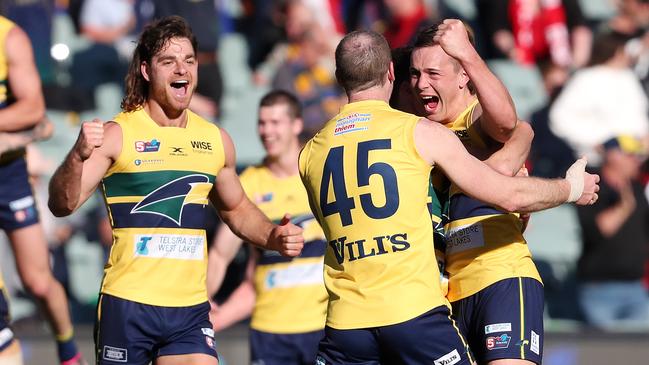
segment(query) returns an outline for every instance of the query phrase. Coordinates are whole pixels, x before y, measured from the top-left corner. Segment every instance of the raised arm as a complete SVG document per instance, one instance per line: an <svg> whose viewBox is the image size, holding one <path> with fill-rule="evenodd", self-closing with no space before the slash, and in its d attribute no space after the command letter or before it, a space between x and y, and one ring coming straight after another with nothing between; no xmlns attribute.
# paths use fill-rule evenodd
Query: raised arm
<svg viewBox="0 0 649 365"><path fill-rule="evenodd" d="M220 288L222 284L228 266L235 256L242 244L242 240L232 232L226 224L221 224L215 236L208 254L207 283L207 287L208 297L213 297Z"/></svg>
<svg viewBox="0 0 649 365"><path fill-rule="evenodd" d="M567 202L575 202L579 204L592 204L597 200L597 196L599 176L589 174L584 172L585 160L580 160L568 171L567 178L554 180L525 177L509 177L498 173L468 153L459 140L452 132L438 124L423 119L417 124L414 135L416 147L421 156L432 165L436 164L443 168L449 178L468 194L473 197L484 202L495 205L507 211L514 212L531 212L551 208Z"/></svg>
<svg viewBox="0 0 649 365"><path fill-rule="evenodd" d="M90 122L83 122L78 139L62 163L58 168L50 181L48 206L53 214L58 217L69 215L81 206L91 195L113 162L121 152L122 144L121 127L115 123L103 123L97 119Z"/></svg>
<svg viewBox="0 0 649 365"><path fill-rule="evenodd" d="M517 117L513 101L508 91L502 83L489 69L484 61L479 55L469 40L467 30L462 21L455 19L446 19L439 25L437 34L434 39L438 42L445 52L458 61L470 79L475 89L480 105L474 112L474 119L479 117L483 120L482 127L485 133L497 141L503 143L510 138L517 123Z"/></svg>
<svg viewBox="0 0 649 365"><path fill-rule="evenodd" d="M45 114L45 107L40 78L34 62L34 58L30 41L26 34L18 26L14 26L7 35L4 52L7 56L8 68L8 82L13 102L4 108L0 109L0 132L11 132L18 131L32 127L42 120Z"/></svg>
<svg viewBox="0 0 649 365"><path fill-rule="evenodd" d="M279 225L275 225L247 198L241 185L235 169L235 151L231 138L223 129L221 133L225 155L225 165L220 171L216 179L215 185L210 194L210 199L219 213L222 219L234 233L245 241L265 249L275 250L286 256L296 256L300 254L304 241L301 228L290 223L286 216Z"/></svg>

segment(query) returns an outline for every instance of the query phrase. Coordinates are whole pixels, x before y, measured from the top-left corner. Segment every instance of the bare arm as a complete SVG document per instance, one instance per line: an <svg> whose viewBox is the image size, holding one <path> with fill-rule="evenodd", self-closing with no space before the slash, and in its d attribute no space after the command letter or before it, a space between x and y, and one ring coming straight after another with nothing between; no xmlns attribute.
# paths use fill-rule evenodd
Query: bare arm
<svg viewBox="0 0 649 365"><path fill-rule="evenodd" d="M483 121L482 127L485 132L496 141L503 143L510 138L517 122L517 116L512 98L503 84L490 70L469 41L466 28L460 20L454 19L446 19L439 27L435 37L445 51L459 62L473 84L480 104L474 113L474 118L480 117Z"/></svg>
<svg viewBox="0 0 649 365"><path fill-rule="evenodd" d="M253 311L256 299L256 294L254 288L253 277L256 258L253 253L249 259L247 265L245 278L222 305L218 306L212 317L212 324L215 331L220 331L250 316Z"/></svg>
<svg viewBox="0 0 649 365"><path fill-rule="evenodd" d="M447 176L469 195L477 199L497 206L509 212L531 212L551 208L569 201L575 201L579 204L592 204L597 198L599 176L583 172L584 166L576 166L575 170L569 171L570 179L559 179L555 180L532 178L509 177L498 173L469 154L454 134L441 125L422 119L415 129L415 143L420 155L432 165L437 164L446 172Z"/></svg>
<svg viewBox="0 0 649 365"><path fill-rule="evenodd" d="M490 155L484 162L495 170L507 176L515 176L524 164L529 154L534 134L533 130L528 122L519 121L513 132L512 137L499 149Z"/></svg>
<svg viewBox="0 0 649 365"><path fill-rule="evenodd" d="M14 132L0 132L0 154L7 151L10 151L22 148L33 142L37 141L46 140L52 136L54 127L47 117L45 117L35 126L25 130Z"/></svg>
<svg viewBox="0 0 649 365"><path fill-rule="evenodd" d="M286 216L279 225L273 224L247 197L244 192L235 170L235 151L231 138L223 129L221 133L225 152L225 165L219 172L214 187L210 193L210 199L219 213L222 219L234 233L245 241L265 249L274 250L288 256L297 256L301 251L304 241L302 234L302 229L290 223Z"/></svg>
<svg viewBox="0 0 649 365"><path fill-rule="evenodd" d="M50 181L48 206L54 215L58 217L69 215L81 206L91 195L113 162L121 151L122 144L121 127L115 123L103 124L100 120L96 119L91 122L84 122L81 126L80 134L75 144L55 173Z"/></svg>
<svg viewBox="0 0 649 365"><path fill-rule="evenodd" d="M208 254L207 287L208 297L213 297L220 288L222 284L228 266L235 256L242 244L242 240L232 232L226 224L221 224L215 236Z"/></svg>
<svg viewBox="0 0 649 365"><path fill-rule="evenodd" d="M40 78L34 62L32 48L29 39L22 29L16 26L10 30L6 40L6 46L5 53L8 59L8 81L11 94L15 101L4 108L0 110L0 132L10 132L22 130L36 125L45 115L45 107Z"/></svg>

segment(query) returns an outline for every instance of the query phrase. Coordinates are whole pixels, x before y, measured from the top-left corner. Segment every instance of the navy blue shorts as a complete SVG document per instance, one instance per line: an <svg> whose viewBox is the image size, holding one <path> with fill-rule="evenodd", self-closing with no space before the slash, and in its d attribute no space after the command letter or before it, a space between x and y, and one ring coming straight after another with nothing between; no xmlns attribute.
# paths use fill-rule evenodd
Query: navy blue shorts
<svg viewBox="0 0 649 365"><path fill-rule="evenodd" d="M95 339L97 364L148 364L159 356L203 353L217 357L214 340L214 334L209 318L210 306L208 302L188 307L166 307L143 304L104 294L101 293L95 330Z"/></svg>
<svg viewBox="0 0 649 365"><path fill-rule="evenodd" d="M415 318L405 322L393 325L361 329L341 330L325 327L325 338L320 343L316 365L354 364L373 365L381 364L388 365L450 365L471 364L473 358L465 341L451 318L449 309L445 306L439 306Z"/></svg>
<svg viewBox="0 0 649 365"><path fill-rule="evenodd" d="M10 325L9 306L5 294L3 287L0 291L0 352L2 351L11 345L14 339L14 335Z"/></svg>
<svg viewBox="0 0 649 365"><path fill-rule="evenodd" d="M541 365L543 344L543 318L544 300L543 285L535 279L518 277L499 281L471 296L452 303L453 312L461 331L466 337L470 347L479 363L483 363L499 359L522 359L531 361Z"/></svg>
<svg viewBox="0 0 649 365"><path fill-rule="evenodd" d="M294 334L276 334L250 329L250 338L251 364L278 365L314 365L320 340L324 337L324 330Z"/></svg>
<svg viewBox="0 0 649 365"><path fill-rule="evenodd" d="M21 157L0 165L0 229L7 231L11 231L38 223L38 213L34 198L28 178L26 163L24 157Z"/></svg>

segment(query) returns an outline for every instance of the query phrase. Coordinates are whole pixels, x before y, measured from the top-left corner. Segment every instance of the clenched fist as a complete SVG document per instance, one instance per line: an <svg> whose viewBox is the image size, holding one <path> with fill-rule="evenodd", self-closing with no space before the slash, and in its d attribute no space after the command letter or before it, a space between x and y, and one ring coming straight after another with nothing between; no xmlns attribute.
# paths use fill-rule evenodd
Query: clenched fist
<svg viewBox="0 0 649 365"><path fill-rule="evenodd" d="M102 121L96 118L89 122L84 122L82 123L79 135L74 147L74 152L80 157L81 161L87 160L91 155L94 149L102 146L104 137L104 126Z"/></svg>
<svg viewBox="0 0 649 365"><path fill-rule="evenodd" d="M437 31L434 36L433 40L439 44L448 55L460 61L467 59L471 55L476 52L469 39L468 33L467 29L462 21L455 19L445 19L438 27Z"/></svg>

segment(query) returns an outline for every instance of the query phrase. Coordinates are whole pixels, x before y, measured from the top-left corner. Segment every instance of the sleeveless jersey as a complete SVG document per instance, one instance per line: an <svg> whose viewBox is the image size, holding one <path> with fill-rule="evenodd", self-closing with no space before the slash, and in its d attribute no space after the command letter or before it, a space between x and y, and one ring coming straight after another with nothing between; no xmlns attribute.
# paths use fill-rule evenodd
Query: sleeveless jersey
<svg viewBox="0 0 649 365"><path fill-rule="evenodd" d="M446 296L448 292L448 274L446 270L445 255L446 247L445 226L448 222L448 206L449 182L441 169L434 169L431 173L430 181L428 206L433 226L433 230L435 254L440 273L440 277L442 293Z"/></svg>
<svg viewBox="0 0 649 365"><path fill-rule="evenodd" d="M500 280L515 277L528 277L542 281L531 258L531 254L521 231L522 227L518 214L505 212L469 197L460 191L455 185L450 185L449 222L446 226L446 270L450 275L448 299L452 302L465 298ZM472 124L474 108L478 105L477 99L451 124L447 125L464 143L482 148L487 147L484 139Z"/></svg>
<svg viewBox="0 0 649 365"><path fill-rule="evenodd" d="M6 106L8 102L9 97L8 78L8 61L6 53L6 40L8 35L10 31L15 25L13 22L2 16L0 16L0 109Z"/></svg>
<svg viewBox="0 0 649 365"><path fill-rule="evenodd" d="M445 303L440 287L439 271L435 262L431 216L427 207L428 189L431 166L419 156L414 144L414 129L419 117L392 109L384 101L372 100L352 103L344 106L339 114L327 123L319 133L305 145L300 157L300 172L316 214L329 242L325 256L325 284L330 296L326 325L338 329L364 328L402 323Z"/></svg>
<svg viewBox="0 0 649 365"><path fill-rule="evenodd" d="M277 178L265 166L254 166L246 169L241 175L241 182L247 195L260 209L264 214L277 223L281 220L285 213L289 213L294 224L301 226L304 230L305 245L300 256L294 258L282 257L276 251L259 250L259 258L255 271L254 280L256 295L255 307L252 315L251 328L260 331L272 333L302 333L324 329L328 296L323 281L323 260L326 243L322 230L312 214L305 189L298 175L285 178Z"/></svg>
<svg viewBox="0 0 649 365"><path fill-rule="evenodd" d="M15 25L12 21L0 15L0 109L5 108L10 102L11 95L8 82L8 70L9 66L6 51L6 41L9 33ZM6 153L0 153L0 164L5 164L25 155L25 148L18 148L20 149L4 152Z"/></svg>
<svg viewBox="0 0 649 365"><path fill-rule="evenodd" d="M109 258L105 268L101 292L144 304L175 307L195 305L207 301L206 285L207 249L205 228L208 217L208 195L220 170L224 165L224 151L219 128L188 110L188 120L185 128L162 127L153 121L143 109L128 113L120 113L113 120L121 126L123 143L121 153L103 178L102 185L113 233L113 242Z"/></svg>

